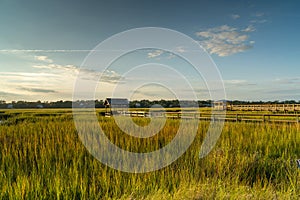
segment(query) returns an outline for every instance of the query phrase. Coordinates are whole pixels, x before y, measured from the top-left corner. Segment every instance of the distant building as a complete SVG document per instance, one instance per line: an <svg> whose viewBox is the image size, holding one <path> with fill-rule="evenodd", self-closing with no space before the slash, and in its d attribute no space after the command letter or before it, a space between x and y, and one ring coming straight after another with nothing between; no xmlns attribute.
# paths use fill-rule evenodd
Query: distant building
<svg viewBox="0 0 300 200"><path fill-rule="evenodd" d="M104 105L106 109L106 115L118 114L121 111L123 111L129 108L129 103L128 99L124 98L106 98L104 102Z"/></svg>
<svg viewBox="0 0 300 200"><path fill-rule="evenodd" d="M221 101L217 101L213 102L213 109L218 110L226 110L227 108L227 101L225 100L219 100Z"/></svg>
<svg viewBox="0 0 300 200"><path fill-rule="evenodd" d="M8 109L12 109L13 107L13 105L12 104L8 104L7 107Z"/></svg>
<svg viewBox="0 0 300 200"><path fill-rule="evenodd" d="M136 107L138 108L142 106L141 105L140 103L136 103L135 106Z"/></svg>
<svg viewBox="0 0 300 200"><path fill-rule="evenodd" d="M38 108L43 108L43 105L41 104L39 104L35 107Z"/></svg>

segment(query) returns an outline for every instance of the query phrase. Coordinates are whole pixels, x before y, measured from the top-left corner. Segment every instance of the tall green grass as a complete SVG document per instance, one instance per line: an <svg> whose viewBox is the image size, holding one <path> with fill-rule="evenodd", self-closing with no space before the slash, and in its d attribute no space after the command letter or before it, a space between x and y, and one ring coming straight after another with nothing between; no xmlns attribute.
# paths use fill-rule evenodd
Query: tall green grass
<svg viewBox="0 0 300 200"><path fill-rule="evenodd" d="M296 165L295 160L300 158L300 126L296 124L231 123L226 123L221 136L212 152L203 159L199 159L199 150L210 122L200 122L197 136L188 150L176 161L170 165L160 170L142 174L136 174L121 172L110 168L102 164L88 153L78 137L71 115L67 112L57 112L61 115L43 115L41 110L38 116L33 113L13 115L10 123L0 124L0 199L210 199L214 198L221 199L300 199L300 170ZM99 117L100 124L109 139L114 143L124 149L137 152L150 152L168 144L176 134L180 120L169 119L163 129L155 136L145 139L138 139L124 134L116 125L112 118ZM133 120L138 124L144 126L149 123L149 119L137 118ZM18 121L18 117L24 119Z"/></svg>

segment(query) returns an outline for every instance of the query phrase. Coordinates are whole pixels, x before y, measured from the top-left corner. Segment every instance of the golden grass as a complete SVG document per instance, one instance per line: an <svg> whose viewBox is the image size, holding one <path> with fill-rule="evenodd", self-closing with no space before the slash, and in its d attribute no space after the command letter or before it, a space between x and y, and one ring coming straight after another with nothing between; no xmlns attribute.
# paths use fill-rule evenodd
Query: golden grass
<svg viewBox="0 0 300 200"><path fill-rule="evenodd" d="M217 144L211 153L203 159L199 159L199 150L210 122L200 122L196 138L185 154L172 164L160 170L142 174L136 174L121 172L107 167L90 155L80 141L75 128L70 110L47 110L11 110L0 114L11 114L6 123L0 124L0 199L270 199L300 199L300 170L296 165L295 160L300 158L300 133L299 125L295 124L229 123L225 123L222 134ZM179 120L168 119L166 125L156 136L146 139L138 139L128 136L117 128L112 118L99 117L103 129L108 137L117 145L124 149L138 152L152 151L169 143L177 131ZM135 118L135 123L142 125L146 125L149 119Z"/></svg>

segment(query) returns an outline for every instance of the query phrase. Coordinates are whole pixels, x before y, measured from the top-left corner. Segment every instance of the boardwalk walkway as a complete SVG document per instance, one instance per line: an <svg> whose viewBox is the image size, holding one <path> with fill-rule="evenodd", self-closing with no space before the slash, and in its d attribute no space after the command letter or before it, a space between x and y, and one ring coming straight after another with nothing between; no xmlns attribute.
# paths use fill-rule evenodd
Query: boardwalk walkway
<svg viewBox="0 0 300 200"><path fill-rule="evenodd" d="M266 104L242 105L235 105L229 104L226 106L227 110L236 111L263 111L280 112L300 112L300 104Z"/></svg>
<svg viewBox="0 0 300 200"><path fill-rule="evenodd" d="M150 116L150 113L146 111L127 111L129 112L125 112L118 114L120 115L132 117L164 117L172 119L188 119L211 120L222 120L234 122L239 122L243 121L252 122L276 122L281 123L279 122L286 123L299 123L300 115L300 114L276 114L254 113L247 113L243 112L235 113L226 113L226 115L223 113L216 113L212 114L209 112L159 112L155 113Z"/></svg>

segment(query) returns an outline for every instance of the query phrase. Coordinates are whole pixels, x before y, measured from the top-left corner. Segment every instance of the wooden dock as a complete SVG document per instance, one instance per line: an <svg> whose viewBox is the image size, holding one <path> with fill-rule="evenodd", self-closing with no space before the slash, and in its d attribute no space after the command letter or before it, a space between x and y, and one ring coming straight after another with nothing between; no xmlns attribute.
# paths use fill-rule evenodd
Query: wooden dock
<svg viewBox="0 0 300 200"><path fill-rule="evenodd" d="M117 115L132 117L152 117L163 118L163 117L171 119L197 119L205 121L214 120L221 120L233 122L253 122L286 123L299 123L300 114L276 114L254 113L245 113L241 112L237 113L234 112L230 113L215 113L213 114L209 112L164 112L150 113L146 111L129 111L121 113Z"/></svg>
<svg viewBox="0 0 300 200"><path fill-rule="evenodd" d="M218 114L206 113L202 112L184 113L179 112L177 113L167 112L164 117L176 119L177 118L196 118L200 120L221 120L235 122L239 122L243 121L248 122L271 122L277 123L275 122L290 123L299 123L300 115L300 114L273 114L251 113L231 113L221 114L223 113Z"/></svg>
<svg viewBox="0 0 300 200"><path fill-rule="evenodd" d="M300 104L259 104L239 105L227 104L226 107L227 110L234 111L262 111L279 112L300 112Z"/></svg>

